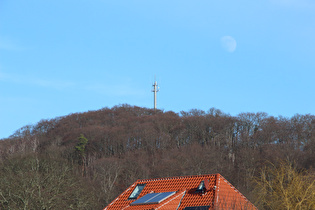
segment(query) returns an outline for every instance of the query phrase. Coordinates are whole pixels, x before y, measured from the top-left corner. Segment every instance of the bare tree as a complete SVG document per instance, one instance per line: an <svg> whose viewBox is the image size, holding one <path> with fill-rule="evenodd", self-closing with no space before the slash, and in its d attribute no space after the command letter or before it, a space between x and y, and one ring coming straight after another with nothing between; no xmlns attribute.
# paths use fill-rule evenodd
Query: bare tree
<svg viewBox="0 0 315 210"><path fill-rule="evenodd" d="M289 162L285 162L281 161L279 165L270 164L266 167L261 170L260 175L256 180L256 185L257 205L263 208L268 209L315 209L315 178L314 174L311 174L304 170L300 171L296 168Z"/></svg>

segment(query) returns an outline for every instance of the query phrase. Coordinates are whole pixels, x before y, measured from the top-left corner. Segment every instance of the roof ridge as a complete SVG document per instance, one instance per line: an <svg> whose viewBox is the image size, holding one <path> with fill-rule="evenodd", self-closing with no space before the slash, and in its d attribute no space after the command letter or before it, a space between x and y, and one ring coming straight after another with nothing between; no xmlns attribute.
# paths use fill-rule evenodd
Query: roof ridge
<svg viewBox="0 0 315 210"><path fill-rule="evenodd" d="M139 179L135 182L139 182L154 181L169 180L176 179L192 178L197 177L195 178L199 177L198 178L202 177L211 176L220 175L221 177L221 174L217 173L215 174L211 174L195 175L180 176L168 177L159 178L145 179Z"/></svg>

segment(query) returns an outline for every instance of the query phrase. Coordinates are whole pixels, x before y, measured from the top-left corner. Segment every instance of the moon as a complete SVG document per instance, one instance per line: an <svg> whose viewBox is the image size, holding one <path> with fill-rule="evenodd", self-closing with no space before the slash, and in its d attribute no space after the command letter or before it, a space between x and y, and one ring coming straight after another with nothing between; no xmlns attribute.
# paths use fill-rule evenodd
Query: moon
<svg viewBox="0 0 315 210"><path fill-rule="evenodd" d="M221 37L221 44L223 49L228 52L232 53L236 50L237 44L236 40L231 36L225 36Z"/></svg>

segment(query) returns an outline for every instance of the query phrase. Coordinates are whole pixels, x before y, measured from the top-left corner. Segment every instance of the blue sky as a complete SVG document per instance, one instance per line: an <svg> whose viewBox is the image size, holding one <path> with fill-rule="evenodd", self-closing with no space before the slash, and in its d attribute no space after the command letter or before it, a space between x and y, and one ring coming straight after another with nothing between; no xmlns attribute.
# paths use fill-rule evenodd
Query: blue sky
<svg viewBox="0 0 315 210"><path fill-rule="evenodd" d="M36 123L42 119L49 119L74 113L100 109L126 103L142 107L153 108L153 94L151 90L155 74L160 88L157 98L157 106L161 109L174 112L187 111L194 108L206 111L213 106L234 116L242 112L265 112L270 115L291 117L295 114L315 114L315 2L311 0L259 0L255 1L233 0L200 0L196 1L180 0L106 0L0 0L0 138L7 137L20 127Z"/></svg>

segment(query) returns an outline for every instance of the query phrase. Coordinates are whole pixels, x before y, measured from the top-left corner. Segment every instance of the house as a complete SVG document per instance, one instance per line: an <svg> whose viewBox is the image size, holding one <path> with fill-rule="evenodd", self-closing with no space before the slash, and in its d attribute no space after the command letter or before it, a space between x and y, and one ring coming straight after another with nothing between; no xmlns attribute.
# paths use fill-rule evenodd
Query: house
<svg viewBox="0 0 315 210"><path fill-rule="evenodd" d="M163 178L138 180L127 189L106 207L104 210L136 210L134 209L143 210L197 210L220 209L258 209L248 200L220 174L210 174L208 175L184 176Z"/></svg>

